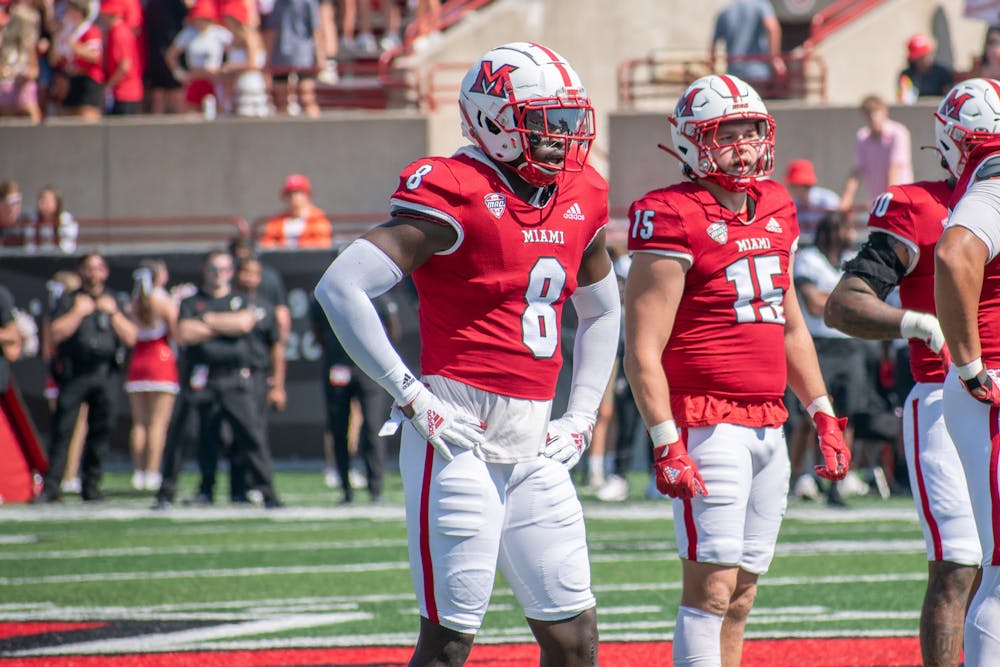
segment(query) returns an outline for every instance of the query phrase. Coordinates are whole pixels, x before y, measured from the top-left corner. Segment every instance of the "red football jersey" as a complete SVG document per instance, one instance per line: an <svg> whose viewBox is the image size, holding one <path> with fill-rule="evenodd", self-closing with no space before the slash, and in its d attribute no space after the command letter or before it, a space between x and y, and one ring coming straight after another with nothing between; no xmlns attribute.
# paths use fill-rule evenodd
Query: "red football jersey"
<svg viewBox="0 0 1000 667"><path fill-rule="evenodd" d="M577 275L584 251L608 220L607 182L588 165L583 173L562 176L554 193L542 207L515 197L501 171L479 151L467 146L450 158L430 157L413 162L401 173L399 186L392 198L392 212L419 216L453 226L459 235L455 246L432 257L412 273L419 297L419 322L422 345L421 372L426 375L441 375L493 393L523 399L552 400L562 361L560 341L561 316L564 303L577 287Z"/></svg>
<svg viewBox="0 0 1000 667"><path fill-rule="evenodd" d="M1000 367L1000 338L995 333L1000 330L1000 255L988 263L984 268L984 278L979 300L978 321L982 351L981 356L984 364L990 368ZM989 158L1000 155L1000 138L981 145L972 151L951 199L951 209L955 207L970 185L974 181L976 172Z"/></svg>
<svg viewBox="0 0 1000 667"><path fill-rule="evenodd" d="M936 313L934 301L934 258L935 246L947 222L949 201L952 195L952 188L947 181L927 181L892 187L874 200L868 223L870 229L884 232L901 240L910 249L911 265L899 284L900 301L903 308L932 314ZM911 339L909 343L911 372L917 382L943 382L945 375L940 358L921 340Z"/></svg>
<svg viewBox="0 0 1000 667"><path fill-rule="evenodd" d="M755 203L754 219L747 224L719 204L708 190L694 183L682 183L651 192L633 203L630 209L629 250L653 252L688 258L690 264L672 332L661 359L669 383L674 417L681 425L696 426L725 422L756 426L777 425L788 416L781 402L786 384L784 299L790 284L789 261L800 234L794 204L785 187L771 180L757 181L748 193ZM736 417L732 403L743 406ZM762 405L762 411L746 407Z"/></svg>

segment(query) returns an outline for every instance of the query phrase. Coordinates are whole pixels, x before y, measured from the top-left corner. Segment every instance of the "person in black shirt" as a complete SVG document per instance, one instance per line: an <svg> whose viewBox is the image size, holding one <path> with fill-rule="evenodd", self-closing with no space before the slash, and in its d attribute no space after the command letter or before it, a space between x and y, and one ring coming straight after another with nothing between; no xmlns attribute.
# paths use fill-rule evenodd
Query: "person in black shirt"
<svg viewBox="0 0 1000 667"><path fill-rule="evenodd" d="M49 445L49 468L45 475L42 491L33 501L41 503L61 500L60 484L66 467L68 447L82 403L88 404L87 432L81 463L81 496L85 502L103 499L100 487L102 459L109 446L115 419L115 400L122 382L121 373L126 348L134 346L137 333L136 326L123 312L124 300L115 297L105 287L110 272L102 255L92 253L81 257L77 267L81 280L81 289L63 295L55 308L49 334L56 348L52 364L52 373L60 388L52 420L51 439Z"/></svg>
<svg viewBox="0 0 1000 667"><path fill-rule="evenodd" d="M907 47L908 67L900 73L897 83L897 97L899 102L906 104L913 104L917 98L928 97L939 97L945 95L954 83L954 73L952 69L936 61L934 43L930 38L922 34L915 34L908 40Z"/></svg>
<svg viewBox="0 0 1000 667"><path fill-rule="evenodd" d="M288 305L286 288L279 272L272 267L261 263L261 279L257 291L262 297L274 306L280 335L280 341L283 347L291 329L291 315ZM253 242L248 236L236 236L229 242L229 251L237 264L255 254Z"/></svg>
<svg viewBox="0 0 1000 667"><path fill-rule="evenodd" d="M333 453L342 489L344 504L353 502L353 491L349 476L350 468L350 453L348 447L349 420L352 398L359 400L362 416L362 423L358 445L358 452L364 460L368 477L368 489L373 502L379 502L382 496L386 447L385 441L379 432L388 415L392 404L391 397L380 385L359 369L343 348L327 321L326 315L317 300L313 298L309 309L314 331L324 350L323 380L325 392L326 424L333 441ZM391 341L398 341L401 328L397 316L398 307L389 292L372 301Z"/></svg>
<svg viewBox="0 0 1000 667"><path fill-rule="evenodd" d="M248 294L248 304L255 314L256 322L249 341L252 349L250 366L255 406L260 416L261 439L269 444L267 411L272 407L283 412L287 401L285 386L286 361L274 307L259 291L263 267L256 255L251 255L239 262L237 269L237 288ZM234 502L246 502L246 472L240 459L231 457L230 464L231 486L231 497Z"/></svg>
<svg viewBox="0 0 1000 667"><path fill-rule="evenodd" d="M204 267L204 282L198 292L181 303L178 324L178 343L182 345L181 393L172 418L161 468L162 480L153 508L162 509L172 506L181 467L184 441L189 433L196 433L201 481L194 503L211 504L213 499L218 454L221 446L221 426L227 422L233 433L235 457L244 463L250 489L258 493L265 507L282 506L273 489L270 452L261 434L261 416L254 402L251 369L253 350L251 341L257 320L246 293L232 290L233 258L225 251L214 251L208 255Z"/></svg>
<svg viewBox="0 0 1000 667"><path fill-rule="evenodd" d="M16 360L20 355L21 335L17 327L14 312L14 300L9 290L4 286L0 284L0 395L6 391L10 375L10 363Z"/></svg>

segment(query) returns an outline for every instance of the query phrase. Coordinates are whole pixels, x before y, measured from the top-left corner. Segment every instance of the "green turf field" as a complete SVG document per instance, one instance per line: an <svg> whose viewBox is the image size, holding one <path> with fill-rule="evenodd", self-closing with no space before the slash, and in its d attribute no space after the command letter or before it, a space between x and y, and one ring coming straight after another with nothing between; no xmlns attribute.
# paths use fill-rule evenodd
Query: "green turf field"
<svg viewBox="0 0 1000 667"><path fill-rule="evenodd" d="M151 495L131 492L126 472L109 474L105 485L108 501L88 506L71 497L61 505L0 507L0 621L82 621L149 622L163 650L331 646L411 645L415 637L417 611L411 588L399 477L389 477L385 504L371 505L362 491L353 507L339 506L317 470L278 472L275 485L288 507L276 510L228 506L150 511ZM813 502L790 505L771 572L764 577L748 630L748 637L842 637L916 635L926 567L923 542L911 498L899 496L883 501L878 496L851 500L849 509L829 509ZM669 502L644 500L645 474L634 474L630 502L606 504L583 492L602 641L669 640L680 591L680 567L674 544ZM479 642L529 642L530 635L508 587L499 580ZM136 650L138 639L114 639L100 650L111 652ZM186 472L181 489L192 489L196 475ZM216 623L196 632L190 624Z"/></svg>

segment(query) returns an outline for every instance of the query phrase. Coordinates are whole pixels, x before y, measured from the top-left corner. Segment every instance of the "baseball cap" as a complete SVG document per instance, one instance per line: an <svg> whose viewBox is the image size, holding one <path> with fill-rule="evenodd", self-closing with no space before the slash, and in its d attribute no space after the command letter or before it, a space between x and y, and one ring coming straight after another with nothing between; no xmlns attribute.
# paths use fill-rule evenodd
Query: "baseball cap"
<svg viewBox="0 0 1000 667"><path fill-rule="evenodd" d="M785 183L788 185L798 185L811 186L816 184L817 180L813 164L807 159L797 159L791 161L788 165L785 177Z"/></svg>
<svg viewBox="0 0 1000 667"><path fill-rule="evenodd" d="M934 47L933 42L924 34L917 33L910 37L907 43L908 60L915 60L933 51Z"/></svg>
<svg viewBox="0 0 1000 667"><path fill-rule="evenodd" d="M287 194L296 191L303 191L311 194L311 184L307 177L301 174L293 173L286 178L283 189L282 194Z"/></svg>

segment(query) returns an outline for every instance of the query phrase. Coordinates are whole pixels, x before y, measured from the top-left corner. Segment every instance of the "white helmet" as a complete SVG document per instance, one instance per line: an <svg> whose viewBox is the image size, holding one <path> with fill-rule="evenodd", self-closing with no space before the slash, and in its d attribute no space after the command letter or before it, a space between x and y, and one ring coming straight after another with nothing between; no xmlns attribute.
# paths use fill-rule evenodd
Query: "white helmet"
<svg viewBox="0 0 1000 667"><path fill-rule="evenodd" d="M538 44L518 42L499 46L487 52L463 77L459 99L463 135L479 145L493 160L511 164L528 183L539 187L552 183L561 171L582 171L594 138L594 112L578 75L564 59L553 51ZM549 152L549 160L536 159L532 149Z"/></svg>
<svg viewBox="0 0 1000 667"><path fill-rule="evenodd" d="M671 127L671 134L676 153L668 150L683 162L685 171L691 176L713 181L730 191L744 191L757 179L768 175L773 171L774 157L774 122L758 93L748 83L732 75L710 75L698 79L689 86L677 103L674 113L668 117ZM745 165L741 175L731 175L720 170L711 153L720 147L715 138L719 125L731 121L749 121L758 123L757 138L738 141L728 145L733 146L753 145L758 156L754 165Z"/></svg>
<svg viewBox="0 0 1000 667"><path fill-rule="evenodd" d="M934 115L935 125L936 147L950 171L956 178L960 177L970 153L976 146L994 137L1000 130L1000 82L991 79L975 78L957 83L941 101Z"/></svg>

